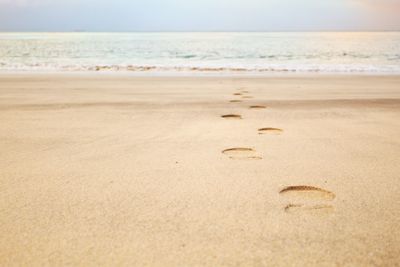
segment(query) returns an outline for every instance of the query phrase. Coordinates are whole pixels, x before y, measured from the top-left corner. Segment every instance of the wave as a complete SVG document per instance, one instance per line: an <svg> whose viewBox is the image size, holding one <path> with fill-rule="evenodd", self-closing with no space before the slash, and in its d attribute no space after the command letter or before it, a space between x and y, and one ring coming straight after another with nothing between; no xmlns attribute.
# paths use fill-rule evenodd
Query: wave
<svg viewBox="0 0 400 267"><path fill-rule="evenodd" d="M400 33L256 33L212 33L208 34L184 33L142 34L138 33L110 34L87 33L65 34L27 33L10 34L0 33L0 72L12 72L19 71L34 72L47 71L51 72L66 71L121 72L209 72L213 73L224 72L249 72L253 73L282 72L337 72L384 73L400 73Z"/></svg>

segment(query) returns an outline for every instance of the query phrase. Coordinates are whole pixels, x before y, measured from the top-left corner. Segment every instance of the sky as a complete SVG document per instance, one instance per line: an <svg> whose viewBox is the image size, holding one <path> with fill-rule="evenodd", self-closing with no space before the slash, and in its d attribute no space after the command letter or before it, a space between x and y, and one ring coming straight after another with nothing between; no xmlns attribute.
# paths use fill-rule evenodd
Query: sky
<svg viewBox="0 0 400 267"><path fill-rule="evenodd" d="M400 30L400 0L139 0L0 0L0 31L74 31L78 30L89 31L233 31L393 31Z"/></svg>

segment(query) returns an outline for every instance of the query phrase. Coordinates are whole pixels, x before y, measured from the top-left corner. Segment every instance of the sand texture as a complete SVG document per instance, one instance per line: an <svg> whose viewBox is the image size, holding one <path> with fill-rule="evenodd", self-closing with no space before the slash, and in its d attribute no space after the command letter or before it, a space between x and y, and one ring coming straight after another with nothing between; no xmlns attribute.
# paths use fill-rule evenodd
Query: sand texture
<svg viewBox="0 0 400 267"><path fill-rule="evenodd" d="M112 75L39 75L1 75L0 83L0 266L312 266L399 266L400 257L400 76L322 76L242 77L132 77Z"/></svg>

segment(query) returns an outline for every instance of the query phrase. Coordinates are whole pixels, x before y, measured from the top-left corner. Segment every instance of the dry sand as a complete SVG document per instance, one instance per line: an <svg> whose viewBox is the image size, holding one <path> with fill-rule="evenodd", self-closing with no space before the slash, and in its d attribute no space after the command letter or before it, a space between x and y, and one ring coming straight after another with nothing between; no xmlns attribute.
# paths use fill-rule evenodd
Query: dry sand
<svg viewBox="0 0 400 267"><path fill-rule="evenodd" d="M400 77L344 76L298 76L256 78L210 77L198 78L48 75L1 75L0 83L0 266L92 266L343 266L396 266L400 261Z"/></svg>

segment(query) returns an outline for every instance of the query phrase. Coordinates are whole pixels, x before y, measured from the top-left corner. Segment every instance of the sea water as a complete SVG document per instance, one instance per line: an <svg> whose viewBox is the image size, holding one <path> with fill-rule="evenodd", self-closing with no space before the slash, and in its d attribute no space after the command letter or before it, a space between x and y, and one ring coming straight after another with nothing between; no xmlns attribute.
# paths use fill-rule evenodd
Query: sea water
<svg viewBox="0 0 400 267"><path fill-rule="evenodd" d="M233 72L256 73L294 72L347 73L367 73L400 74L400 32L326 32L298 33L106 33L0 33L0 72L74 72L78 71L91 72L202 72L229 73Z"/></svg>

